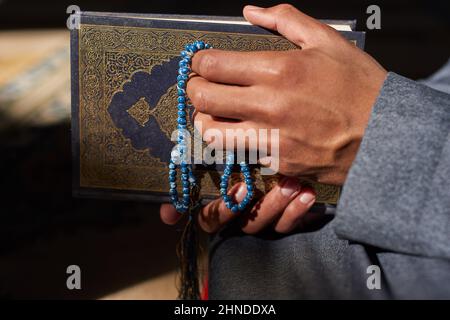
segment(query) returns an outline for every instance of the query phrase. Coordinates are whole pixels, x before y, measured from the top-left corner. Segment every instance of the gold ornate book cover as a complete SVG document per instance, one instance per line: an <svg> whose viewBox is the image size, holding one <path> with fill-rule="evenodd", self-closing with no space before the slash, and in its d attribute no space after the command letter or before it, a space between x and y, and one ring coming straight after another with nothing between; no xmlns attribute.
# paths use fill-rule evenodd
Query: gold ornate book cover
<svg viewBox="0 0 450 320"><path fill-rule="evenodd" d="M169 201L168 164L173 143L170 139L172 131L176 129L177 106L176 101L176 80L179 55L185 44L200 39L219 49L248 51L253 50L287 50L297 48L283 37L264 29L243 23L241 19L220 17L141 15L83 12L79 15L80 27L71 31L72 130L73 168L73 190L75 196L134 199L164 202ZM218 197L220 173L215 167L199 165L195 169L201 183L201 195L206 198ZM340 187L307 182L313 185L318 195L317 203L336 204L340 193ZM364 33L351 31L352 22L335 22L330 23L346 30L341 33L362 48L364 41ZM264 193L278 180L277 176L260 176L257 168L253 170L257 179L256 187ZM234 182L240 179L237 172L233 177Z"/></svg>

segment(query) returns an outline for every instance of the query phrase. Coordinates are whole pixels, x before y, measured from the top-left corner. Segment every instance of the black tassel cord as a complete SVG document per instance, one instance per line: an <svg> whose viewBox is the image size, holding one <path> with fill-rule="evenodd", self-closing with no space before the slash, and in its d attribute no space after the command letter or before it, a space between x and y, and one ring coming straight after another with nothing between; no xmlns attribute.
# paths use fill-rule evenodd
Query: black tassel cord
<svg viewBox="0 0 450 320"><path fill-rule="evenodd" d="M188 212L187 221L178 244L177 251L180 267L179 282L180 280L178 291L179 294L178 299L187 300L196 300L200 299L200 276L198 256L200 248L197 218L201 208L201 201L196 201L193 199L198 199L198 192L194 192L197 194L192 198L195 205L191 206Z"/></svg>

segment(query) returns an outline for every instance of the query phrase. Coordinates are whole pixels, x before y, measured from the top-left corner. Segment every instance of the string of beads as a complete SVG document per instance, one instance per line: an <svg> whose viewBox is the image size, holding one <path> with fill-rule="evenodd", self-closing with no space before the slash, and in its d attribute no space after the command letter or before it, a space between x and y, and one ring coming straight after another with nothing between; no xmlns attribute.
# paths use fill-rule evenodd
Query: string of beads
<svg viewBox="0 0 450 320"><path fill-rule="evenodd" d="M181 51L181 59L179 66L177 80L177 92L178 96L177 101L178 116L177 121L178 136L177 137L177 145L172 151L169 166L169 179L170 189L169 193L173 204L178 212L182 214L188 212L191 206L191 195L193 188L198 187L192 164L190 162L187 144L188 135L187 130L187 121L186 117L188 113L187 108L192 107L189 103L186 93L186 87L191 71L192 58L196 52L212 47L202 41L195 41L194 43L185 45L185 50ZM234 154L231 152L227 152L224 173L221 178L220 187L220 194L226 205L233 213L244 210L254 196L254 182L251 176L250 169L247 163L243 162L239 163L247 188L247 192L245 198L238 204L227 194L229 181L234 164ZM178 194L177 187L177 165L180 165L182 189L182 195L181 200Z"/></svg>

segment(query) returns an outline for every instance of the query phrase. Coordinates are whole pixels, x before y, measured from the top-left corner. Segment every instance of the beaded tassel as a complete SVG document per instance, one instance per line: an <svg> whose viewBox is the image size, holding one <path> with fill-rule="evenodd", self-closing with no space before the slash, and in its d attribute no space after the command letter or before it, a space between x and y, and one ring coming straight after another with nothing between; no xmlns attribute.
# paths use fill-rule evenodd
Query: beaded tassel
<svg viewBox="0 0 450 320"><path fill-rule="evenodd" d="M177 146L172 150L169 166L169 174L170 194L171 200L178 213L189 215L188 221L178 248L178 252L181 263L181 286L179 296L182 299L199 299L198 284L197 248L196 221L196 213L200 210L201 204L198 196L199 190L193 170L193 166L189 162L187 144L187 118L188 98L186 94L186 87L191 69L192 58L195 53L201 50L210 48L210 46L202 41L196 41L191 44L187 44L181 54L181 59L179 66L177 80L177 107L178 111L177 126L178 131L177 142ZM234 163L234 154L230 152L227 154L225 167L223 176L221 177L220 190L220 194L226 205L234 214L240 211L244 211L246 207L250 202L253 196L254 188L254 184L248 164L244 162L240 162L240 169L243 174L247 188L247 195L241 203L235 203L227 193L228 186ZM178 194L177 187L177 172L176 167L180 164L182 191L182 195L181 200Z"/></svg>
<svg viewBox="0 0 450 320"><path fill-rule="evenodd" d="M196 187L196 179L193 173L193 169L187 158L188 153L185 134L187 129L187 122L186 118L187 114L188 99L186 95L186 86L191 70L191 64L193 55L197 52L204 49L209 49L210 45L206 44L202 41L196 41L191 44L187 44L181 54L182 59L179 63L179 67L177 80L178 106L178 114L177 125L178 133L177 148L172 151L169 167L169 177L171 201L179 213L187 213L191 204L191 194L192 188ZM242 202L238 204L233 201L227 194L228 183L234 164L234 157L233 153L229 152L226 158L226 163L224 173L221 178L220 189L220 193L227 207L234 213L244 210L253 197L254 183L250 173L249 165L244 162L240 163L241 172L243 173L247 188L247 192L246 196ZM181 167L182 199L179 199L177 190L176 177L177 174L176 167L177 162Z"/></svg>

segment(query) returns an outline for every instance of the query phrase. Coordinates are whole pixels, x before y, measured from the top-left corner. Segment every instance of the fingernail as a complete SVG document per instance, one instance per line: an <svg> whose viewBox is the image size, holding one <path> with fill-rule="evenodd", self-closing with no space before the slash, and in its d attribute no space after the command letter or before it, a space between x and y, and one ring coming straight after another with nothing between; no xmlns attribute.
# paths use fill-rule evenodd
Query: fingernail
<svg viewBox="0 0 450 320"><path fill-rule="evenodd" d="M312 202L315 198L315 195L311 193L307 192L308 193L304 193L300 196L299 200L304 204L308 204Z"/></svg>
<svg viewBox="0 0 450 320"><path fill-rule="evenodd" d="M264 8L252 5L248 5L244 8L246 8L246 10L254 11L263 9Z"/></svg>
<svg viewBox="0 0 450 320"><path fill-rule="evenodd" d="M293 178L286 178L281 187L281 194L286 197L288 197L292 195L299 190L299 186L300 187L297 179Z"/></svg>
<svg viewBox="0 0 450 320"><path fill-rule="evenodd" d="M246 196L246 192L247 188L245 184L242 184L239 188L235 196L235 198L237 202L241 202L245 197Z"/></svg>

